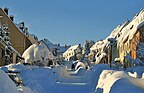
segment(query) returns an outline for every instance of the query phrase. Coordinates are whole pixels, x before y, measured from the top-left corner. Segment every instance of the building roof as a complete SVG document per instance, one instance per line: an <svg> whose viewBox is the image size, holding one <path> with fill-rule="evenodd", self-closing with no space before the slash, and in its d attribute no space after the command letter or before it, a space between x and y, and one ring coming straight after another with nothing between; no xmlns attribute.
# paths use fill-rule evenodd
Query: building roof
<svg viewBox="0 0 144 93"><path fill-rule="evenodd" d="M27 37L30 41L32 44L37 43L38 43L38 40L37 40L32 36L33 35L29 33L27 28L24 24L24 26L20 23L16 24L18 23L15 23L16 26L19 30L20 31L26 36L27 36ZM21 31L23 30L19 28L23 26L24 31Z"/></svg>
<svg viewBox="0 0 144 93"><path fill-rule="evenodd" d="M91 48L90 50L93 51L91 50L101 49L105 47L105 46L109 44L108 39L110 38L114 38L117 42L117 44L121 46L122 45L124 44L122 43L128 40L131 40L136 32L140 27L144 25L144 9L139 12L141 13L136 14L133 18L131 22L128 20L126 21L122 24L117 26L106 39L96 42Z"/></svg>
<svg viewBox="0 0 144 93"><path fill-rule="evenodd" d="M134 16L133 20L125 27L122 29L120 38L118 39L118 43L120 46L124 44L122 43L126 40L130 41L133 37L139 28L144 25L144 10L141 10L140 13L136 14L136 16Z"/></svg>
<svg viewBox="0 0 144 93"><path fill-rule="evenodd" d="M41 40L49 47L50 51L52 49L57 49L57 53L58 52L64 53L68 48L64 46L58 45L60 44L55 44L51 43L48 39L43 39L45 40Z"/></svg>
<svg viewBox="0 0 144 93"><path fill-rule="evenodd" d="M78 45L74 45L70 47L64 54L69 53L67 52L71 52L75 50L80 46Z"/></svg>

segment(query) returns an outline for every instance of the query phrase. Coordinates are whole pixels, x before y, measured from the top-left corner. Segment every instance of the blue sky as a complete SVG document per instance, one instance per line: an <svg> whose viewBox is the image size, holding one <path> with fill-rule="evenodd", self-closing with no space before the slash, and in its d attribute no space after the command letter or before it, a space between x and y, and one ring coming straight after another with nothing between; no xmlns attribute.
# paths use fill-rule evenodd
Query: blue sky
<svg viewBox="0 0 144 93"><path fill-rule="evenodd" d="M15 22L19 22L24 21L25 23L29 28L29 32L36 35L39 39L46 38L55 43L68 44L73 45L71 44L76 44L80 43L83 44L85 40L93 40L95 41L106 38L115 27L120 24L124 22L127 18L130 19L137 13L139 12L141 8L144 8L144 0L0 0L0 6L3 7L8 7L10 11L9 15L10 14L15 16Z"/></svg>

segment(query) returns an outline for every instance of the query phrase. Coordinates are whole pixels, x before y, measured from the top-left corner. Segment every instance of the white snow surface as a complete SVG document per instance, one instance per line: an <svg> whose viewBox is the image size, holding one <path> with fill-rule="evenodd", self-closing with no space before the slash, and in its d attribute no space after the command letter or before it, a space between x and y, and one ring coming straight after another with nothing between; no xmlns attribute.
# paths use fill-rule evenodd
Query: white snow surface
<svg viewBox="0 0 144 93"><path fill-rule="evenodd" d="M99 41L94 44L90 49L90 50L92 54L94 50L97 54L99 51L101 55L102 54L106 48L106 46L107 48L110 42L107 40L111 38L112 39L116 40L117 44L118 47L119 45L119 47L123 45L123 42L127 41L128 42L133 38L137 31L140 27L144 26L144 9L139 12L141 13L136 14L132 20L130 21L126 20L123 24L118 25L106 39L102 40ZM138 50L139 54L143 54L140 50L139 52Z"/></svg>
<svg viewBox="0 0 144 93"><path fill-rule="evenodd" d="M19 93L15 84L14 83L4 71L0 69L0 93Z"/></svg>
<svg viewBox="0 0 144 93"><path fill-rule="evenodd" d="M20 86L18 89L20 93L73 93L75 89L75 93L94 93L95 88L97 84L98 78L98 77L102 71L102 70L106 69L110 69L109 66L110 65L99 65L95 66L90 70L87 71L87 70L80 67L77 71L75 71L73 75L70 75L68 71L64 68L66 67L57 66L50 68L51 67L47 67L29 66L30 65L24 66L24 65L19 63L19 64L14 65L14 64L8 66L4 66L8 68L8 70L16 72L13 70L19 71L21 77L25 86ZM11 93L18 93L16 92L10 92ZM8 92L6 92L6 93L10 93Z"/></svg>
<svg viewBox="0 0 144 93"><path fill-rule="evenodd" d="M25 60L25 63L30 63L30 64L35 61L35 62L38 61L43 62L47 62L48 59L52 59L51 60L55 59L55 58L46 45L42 42L39 43L41 44L35 44L31 45L28 49L26 49L22 56ZM42 59L43 57L44 59L45 60Z"/></svg>
<svg viewBox="0 0 144 93"><path fill-rule="evenodd" d="M45 39L41 41L43 42L48 46L50 50L53 49L57 49L57 52L63 53L69 48L64 47L66 46L57 45L59 44L54 44L47 39L45 40Z"/></svg>
<svg viewBox="0 0 144 93"><path fill-rule="evenodd" d="M125 71L119 71L114 68L110 68L109 65L105 64L99 64L94 66L89 70L84 69L80 67L75 71L71 75L70 72L66 68L62 66L46 67L31 66L29 65L25 66L25 65L18 63L20 64L14 64L7 66L8 70L16 69L17 72L18 70L20 74L19 74L23 81L24 85L25 86L21 86L17 87L16 86L10 79L7 75L6 73L1 70L0 71L1 77L0 81L1 85L0 84L1 90L0 88L0 93L74 93L72 92L79 93L144 93L144 79L140 77L133 77L128 75L127 72L131 73L134 72L138 74L141 73L141 74L144 72L143 67L138 67L130 68ZM3 91L5 92L1 92L1 91Z"/></svg>
<svg viewBox="0 0 144 93"><path fill-rule="evenodd" d="M100 93L98 92L103 93L144 93L144 83L143 85L144 79L134 78L131 77L123 71L106 70L104 70L100 76L100 78L96 89L96 93Z"/></svg>

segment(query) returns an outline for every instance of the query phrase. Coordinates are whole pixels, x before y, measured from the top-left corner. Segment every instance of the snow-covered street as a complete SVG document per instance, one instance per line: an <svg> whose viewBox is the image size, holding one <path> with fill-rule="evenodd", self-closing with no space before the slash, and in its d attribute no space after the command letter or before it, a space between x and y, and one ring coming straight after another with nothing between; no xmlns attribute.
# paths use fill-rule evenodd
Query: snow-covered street
<svg viewBox="0 0 144 93"><path fill-rule="evenodd" d="M6 69L11 72L18 72L19 74L19 76L23 82L23 83L16 87L16 86L10 79L7 75L7 74L0 70L1 72L1 79L0 84L1 82L1 87L5 87L5 88L1 88L1 93L8 93L8 91L11 91L11 93L123 93L136 93L136 92L140 93L144 93L144 83L143 85L144 80L141 75L139 78L130 76L127 72L123 71L119 71L113 68L109 68L109 65L102 64L94 66L93 66L91 70L86 70L85 73L81 74L76 74L83 69L80 68L78 72L74 74L69 74L69 72L65 69L59 66L52 67L44 67L32 66L20 64L15 64L17 65L10 65L2 68L3 70L5 67L5 72L6 70ZM131 71L135 71L135 73L142 73L144 72L144 68L143 70L134 70L139 68L140 67L137 68L131 68L131 70L129 70L129 73L134 73ZM9 90L4 89L7 88L10 86L14 86ZM6 81L8 83L5 85Z"/></svg>
<svg viewBox="0 0 144 93"><path fill-rule="evenodd" d="M118 1L114 0L52 0L0 0L0 93L144 93L144 5L144 1L132 0L134 1L122 0Z"/></svg>

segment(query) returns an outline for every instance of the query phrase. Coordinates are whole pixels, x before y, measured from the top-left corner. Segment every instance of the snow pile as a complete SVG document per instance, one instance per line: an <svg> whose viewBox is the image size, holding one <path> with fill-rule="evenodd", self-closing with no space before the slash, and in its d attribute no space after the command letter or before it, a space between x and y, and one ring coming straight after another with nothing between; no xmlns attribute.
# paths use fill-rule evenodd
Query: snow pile
<svg viewBox="0 0 144 93"><path fill-rule="evenodd" d="M39 44L35 44L31 45L27 50L26 49L22 56L25 60L25 63L33 64L35 62L40 62L45 65L49 64L48 63L48 61L49 59L54 60L55 58L48 48L44 43L40 42Z"/></svg>
<svg viewBox="0 0 144 93"><path fill-rule="evenodd" d="M7 84L7 83L11 82L14 84L11 80L9 81L5 78L4 79L0 79L1 86L0 87L4 85L3 82L9 87L9 88L17 89L13 92L10 91L13 91L8 89L9 92L2 92L3 93L62 93L66 92L69 93L73 93L73 90L75 90L75 93L134 93L138 92L139 93L143 93L144 89L144 83L143 85L144 79L142 78L138 78L139 73L140 74L142 75L144 71L143 67L135 67L127 69L126 72L122 71L118 71L114 68L109 68L111 67L107 64L99 64L92 66L93 67L89 70L84 69L80 67L71 75L66 69L66 68L62 66L46 67L31 66L27 65L18 64L14 65L5 66L10 70L13 69L16 69L16 71L19 71L19 74L22 79L25 86L19 86L16 88L16 86ZM8 77L9 78L4 72L0 70L0 73L2 77ZM7 76L3 76L4 73ZM7 82L5 83L4 80L6 80ZM128 76L127 72L130 74ZM133 78L134 76L135 74L135 78ZM1 93L1 90L0 89L0 93ZM3 86L2 89L4 89ZM129 76L130 75L131 73L131 76ZM133 73L134 71L134 75Z"/></svg>
<svg viewBox="0 0 144 93"><path fill-rule="evenodd" d="M90 52L96 52L97 53L99 51L103 52L103 50L107 47L108 41L106 40L101 40L97 42L90 48Z"/></svg>
<svg viewBox="0 0 144 93"><path fill-rule="evenodd" d="M34 93L29 87L23 86L19 86L18 89L19 93Z"/></svg>
<svg viewBox="0 0 144 93"><path fill-rule="evenodd" d="M75 70L79 68L80 67L84 68L85 70L86 67L84 63L82 62L80 62L78 61L75 67Z"/></svg>
<svg viewBox="0 0 144 93"><path fill-rule="evenodd" d="M143 85L144 79L138 79L138 78L136 79L129 76L123 71L106 70L105 70L101 73L100 78L98 84L96 88L96 93L134 93L138 92L139 93L143 93L144 89L144 83Z"/></svg>
<svg viewBox="0 0 144 93"><path fill-rule="evenodd" d="M98 84L96 88L97 90L95 91L99 91L99 89L103 89L103 93L109 93L112 85L116 82L119 78L126 77L126 74L122 72L120 72L121 74L120 76L119 74L114 76L115 77L111 77L111 75L116 71L112 70L104 70L101 74L99 79ZM117 79L117 77L118 77L118 78Z"/></svg>
<svg viewBox="0 0 144 93"><path fill-rule="evenodd" d="M70 70L72 66L72 63L73 65L74 61L68 61L64 60L66 61L61 62L61 66L62 65L66 67L66 69Z"/></svg>
<svg viewBox="0 0 144 93"><path fill-rule="evenodd" d="M75 93L93 93L98 80L99 76L102 71L102 70L106 69L110 69L109 66L110 65L104 65L102 64L93 66L92 69L87 71L87 70L80 67L74 73L76 74L70 75L67 71L65 67L57 66L51 67L53 68L47 67L30 66L28 65L16 64L14 65L15 64L6 66L7 67L9 71L18 72L19 72L19 75L23 81L23 84L26 86L19 86L18 89L20 93L62 93L65 91L69 93L73 93L73 90L75 90Z"/></svg>
<svg viewBox="0 0 144 93"><path fill-rule="evenodd" d="M15 84L14 83L5 72L0 69L0 93L19 93Z"/></svg>
<svg viewBox="0 0 144 93"><path fill-rule="evenodd" d="M23 64L19 63L15 64L11 64L1 68L7 68L8 71L6 72L11 71L9 72L14 72L18 73L22 71L27 69Z"/></svg>
<svg viewBox="0 0 144 93"><path fill-rule="evenodd" d="M80 46L78 45L74 45L70 47L67 51L62 54L64 55L68 55L66 54L72 53L76 52L74 51ZM71 55L73 56L75 54ZM71 56L70 55L70 57L71 57Z"/></svg>
<svg viewBox="0 0 144 93"><path fill-rule="evenodd" d="M89 72L88 71L86 75L87 77L90 81L90 88L94 91L96 86L98 83L99 77L103 70L114 70L114 68L109 68L111 67L107 64L96 64L98 65L94 65ZM89 76L89 77L88 78L88 76Z"/></svg>
<svg viewBox="0 0 144 93"><path fill-rule="evenodd" d="M127 68L126 71L127 72L130 74L132 75L130 76L136 77L136 73L138 78L139 76L141 79L143 72L144 74L144 66L137 66L139 67L135 67Z"/></svg>
<svg viewBox="0 0 144 93"><path fill-rule="evenodd" d="M128 72L128 75L132 77L137 78L139 77L137 73L138 72L130 73L132 72Z"/></svg>
<svg viewBox="0 0 144 93"><path fill-rule="evenodd" d="M60 80L67 78L69 75L65 67L57 66L56 66L52 68L52 71L57 75L57 79Z"/></svg>
<svg viewBox="0 0 144 93"><path fill-rule="evenodd" d="M82 76L85 75L86 71L87 70L82 67L80 67L74 72L76 73L72 75L78 76Z"/></svg>
<svg viewBox="0 0 144 93"><path fill-rule="evenodd" d="M103 58L106 58L107 54L105 53L101 53L101 55L97 56L96 54L96 62L95 63L97 64L101 62Z"/></svg>
<svg viewBox="0 0 144 93"><path fill-rule="evenodd" d="M56 78L59 76L55 74L57 73L52 71L48 68L43 68L35 67L31 67L31 68L30 70L26 70L21 72L20 75L23 80L25 86L29 87L34 93L50 93L49 90L50 89L53 87L54 87L54 83L56 82Z"/></svg>

